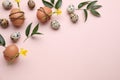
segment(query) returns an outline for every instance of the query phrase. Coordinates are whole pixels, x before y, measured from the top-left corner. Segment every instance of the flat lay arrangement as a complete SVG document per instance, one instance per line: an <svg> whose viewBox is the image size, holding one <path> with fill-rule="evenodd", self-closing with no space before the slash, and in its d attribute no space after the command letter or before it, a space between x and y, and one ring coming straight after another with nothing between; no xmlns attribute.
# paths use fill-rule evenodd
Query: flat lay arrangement
<svg viewBox="0 0 120 80"><path fill-rule="evenodd" d="M120 80L120 21L120 9L119 11L120 5L119 6L120 0L0 0L0 80Z"/></svg>
<svg viewBox="0 0 120 80"><path fill-rule="evenodd" d="M55 14L57 14L56 16L60 15L61 13L62 15L62 10L60 9L62 5L63 1L61 0L52 0L48 1L46 0L42 0L42 2L44 6L45 7L41 7L37 10L36 15L37 19L41 22L37 24L32 31L32 33L30 33L31 28L32 24L32 23L29 24L25 31L25 34L27 38L23 41L25 41L30 37L34 36L35 35L40 35L43 33L38 32L39 26L40 23L44 25L46 23L49 21L50 21L51 17ZM3 8L7 10L11 10L9 16L9 18L12 24L15 28L21 28L25 21L25 14L28 14L26 13L20 8L21 6L20 4L21 0L15 0L16 4L17 4L17 8L12 8L13 4L8 0L4 0L2 3ZM102 7L101 5L95 4L99 1L86 1L84 2L79 3L78 8L79 9L75 9L75 6L73 5L69 5L67 9L66 10L68 14L69 15L72 22L75 23L78 21L79 17L76 13L75 15L75 10L80 10L81 8L86 6L88 8L82 9L84 11L85 17L85 21L87 21L88 13L88 9L94 16L99 17L100 17L100 15L96 10ZM19 51L18 47L14 44L11 45L7 47L4 46L6 45L6 43L4 38L1 34L0 37L0 45L5 47L5 52L3 52L5 58L9 63L13 63L19 55ZM21 36L20 32L15 32L10 35L10 39L15 43L21 38ZM55 30L58 30L59 29L61 25L60 25L59 21L55 20L52 20L50 24L51 28ZM9 23L7 19L1 19L1 25L3 28L7 28L9 25ZM33 10L35 6L35 2L33 0L29 0L27 4L30 10Z"/></svg>

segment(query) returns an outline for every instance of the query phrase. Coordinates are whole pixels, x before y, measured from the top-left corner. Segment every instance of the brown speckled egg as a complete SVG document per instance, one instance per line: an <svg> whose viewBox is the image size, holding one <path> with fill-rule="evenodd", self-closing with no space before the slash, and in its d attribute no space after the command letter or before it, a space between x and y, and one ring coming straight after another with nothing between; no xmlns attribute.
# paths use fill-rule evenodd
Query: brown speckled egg
<svg viewBox="0 0 120 80"><path fill-rule="evenodd" d="M3 53L4 54L4 58L9 62L13 62L18 58L19 54L19 50L17 46L13 44L8 46L7 46Z"/></svg>
<svg viewBox="0 0 120 80"><path fill-rule="evenodd" d="M48 7L40 7L37 12L37 17L40 22L43 23L47 22L49 19L50 21L50 19L52 15L52 9Z"/></svg>
<svg viewBox="0 0 120 80"><path fill-rule="evenodd" d="M24 12L17 8L15 8L11 10L9 17L13 25L17 28L21 27L24 22L25 18L24 17Z"/></svg>

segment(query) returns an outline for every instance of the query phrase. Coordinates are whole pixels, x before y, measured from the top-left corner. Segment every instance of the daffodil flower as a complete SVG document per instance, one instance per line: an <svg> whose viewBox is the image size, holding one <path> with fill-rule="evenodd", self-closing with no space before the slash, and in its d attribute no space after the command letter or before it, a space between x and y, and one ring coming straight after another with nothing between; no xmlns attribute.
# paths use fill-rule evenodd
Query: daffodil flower
<svg viewBox="0 0 120 80"><path fill-rule="evenodd" d="M20 54L24 56L26 56L26 55L28 51L23 48L20 49Z"/></svg>
<svg viewBox="0 0 120 80"><path fill-rule="evenodd" d="M18 6L19 7L20 7L19 2L20 4L20 0L15 0Z"/></svg>
<svg viewBox="0 0 120 80"><path fill-rule="evenodd" d="M18 3L21 1L19 0L14 0Z"/></svg>
<svg viewBox="0 0 120 80"><path fill-rule="evenodd" d="M62 10L60 9L56 9L55 13L58 15L62 14Z"/></svg>

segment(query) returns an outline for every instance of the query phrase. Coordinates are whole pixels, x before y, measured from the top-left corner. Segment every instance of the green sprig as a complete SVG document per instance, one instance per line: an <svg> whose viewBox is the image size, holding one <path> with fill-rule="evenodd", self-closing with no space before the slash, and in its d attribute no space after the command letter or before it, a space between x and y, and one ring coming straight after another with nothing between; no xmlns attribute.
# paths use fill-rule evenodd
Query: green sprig
<svg viewBox="0 0 120 80"><path fill-rule="evenodd" d="M62 0L57 0L55 4L55 0L45 1L47 0L42 0L43 4L47 7L51 8L55 7L53 8L58 9L62 6Z"/></svg>
<svg viewBox="0 0 120 80"><path fill-rule="evenodd" d="M6 43L4 38L0 33L0 46L1 46L5 47Z"/></svg>
<svg viewBox="0 0 120 80"><path fill-rule="evenodd" d="M102 5L97 5L95 4L99 1L84 1L86 2L82 2L78 4L78 10L83 10L84 11L85 21L86 23L88 16L88 11L90 11L93 16L100 17L100 13L96 10L102 7ZM80 8L84 8L82 7L86 6L86 8L82 9Z"/></svg>
<svg viewBox="0 0 120 80"><path fill-rule="evenodd" d="M30 37L34 36L35 35L41 35L43 33L38 32L39 27L39 23L36 25L32 31L32 33L30 33L31 28L32 24L31 22L27 27L25 31L25 34L27 38L23 41L25 41Z"/></svg>

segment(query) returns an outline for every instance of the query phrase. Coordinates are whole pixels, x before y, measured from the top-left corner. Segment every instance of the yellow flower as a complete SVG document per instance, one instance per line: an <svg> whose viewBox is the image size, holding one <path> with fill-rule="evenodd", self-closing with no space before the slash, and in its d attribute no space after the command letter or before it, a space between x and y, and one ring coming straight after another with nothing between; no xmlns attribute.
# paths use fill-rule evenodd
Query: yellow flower
<svg viewBox="0 0 120 80"><path fill-rule="evenodd" d="M20 54L24 56L26 56L26 55L28 51L23 48L20 49Z"/></svg>
<svg viewBox="0 0 120 80"><path fill-rule="evenodd" d="M14 0L18 3L20 3L20 0Z"/></svg>
<svg viewBox="0 0 120 80"><path fill-rule="evenodd" d="M20 8L20 3L19 5L20 1L21 0L15 0L19 8Z"/></svg>
<svg viewBox="0 0 120 80"><path fill-rule="evenodd" d="M56 9L55 13L58 15L62 14L62 13L61 9Z"/></svg>

